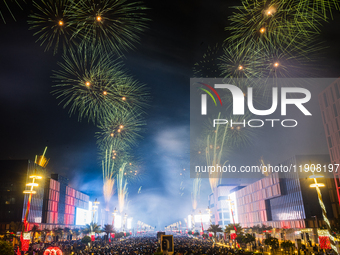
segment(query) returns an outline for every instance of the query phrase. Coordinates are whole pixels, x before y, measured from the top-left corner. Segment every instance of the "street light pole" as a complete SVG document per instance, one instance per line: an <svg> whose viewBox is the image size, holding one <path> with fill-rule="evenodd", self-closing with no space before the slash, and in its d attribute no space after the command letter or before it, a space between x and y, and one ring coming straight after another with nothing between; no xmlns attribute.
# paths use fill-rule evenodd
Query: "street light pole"
<svg viewBox="0 0 340 255"><path fill-rule="evenodd" d="M25 212L24 222L21 233L20 238L20 250L22 250L23 240L23 233L26 231L28 231L29 225L27 221L28 219L30 208L30 206L32 198L32 194L36 194L36 191L34 191L34 187L38 187L38 183L35 183L35 180L39 180L43 178L42 177L38 175L36 175L36 169L34 175L29 176L29 179L33 179L31 183L26 183L26 186L30 187L30 189L26 190L23 191L24 194L29 194L28 200L26 208L26 214Z"/></svg>
<svg viewBox="0 0 340 255"><path fill-rule="evenodd" d="M92 221L94 224L94 220L96 209L98 208L98 204L101 204L99 203L101 202L97 201L97 197L93 203L95 205L91 206L93 207L93 214Z"/></svg>
<svg viewBox="0 0 340 255"><path fill-rule="evenodd" d="M316 189L318 196L319 203L321 207L322 211L323 220L325 221L328 232L328 235L330 240L331 246L333 250L337 255L338 253L337 249L336 247L334 238L331 233L331 228L329 220L327 216L326 208L323 201L321 192L320 187L324 187L325 185L325 184L317 182L317 178L321 178L324 176L320 175L315 175L309 176L309 178L314 180L314 184L311 184L310 187L315 188L317 188Z"/></svg>

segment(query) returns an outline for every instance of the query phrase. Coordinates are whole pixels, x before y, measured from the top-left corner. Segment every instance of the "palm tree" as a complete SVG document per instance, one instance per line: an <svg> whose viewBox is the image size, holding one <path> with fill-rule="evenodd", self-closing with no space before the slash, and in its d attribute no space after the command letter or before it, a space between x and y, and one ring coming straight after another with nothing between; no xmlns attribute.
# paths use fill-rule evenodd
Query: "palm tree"
<svg viewBox="0 0 340 255"><path fill-rule="evenodd" d="M72 230L72 234L75 235L76 239L78 239L78 238L81 233L80 229L78 228Z"/></svg>
<svg viewBox="0 0 340 255"><path fill-rule="evenodd" d="M56 227L53 231L56 237L58 237L58 241L59 241L59 237L62 237L63 235L63 229L59 227L57 229Z"/></svg>
<svg viewBox="0 0 340 255"><path fill-rule="evenodd" d="M228 234L230 234L230 232L232 229L234 232L236 227L236 232L239 233L243 232L242 231L242 226L238 223L234 224L227 224L229 225L225 226L225 230L223 231Z"/></svg>
<svg viewBox="0 0 340 255"><path fill-rule="evenodd" d="M84 234L88 234L92 232L99 233L101 233L100 225L95 224L97 223L92 222L91 223L86 225L85 228L82 229L82 231Z"/></svg>
<svg viewBox="0 0 340 255"><path fill-rule="evenodd" d="M107 235L107 242L109 239L109 234L114 232L114 230L113 225L106 224L105 226L104 224L104 227L102 231L103 233L104 231Z"/></svg>
<svg viewBox="0 0 340 255"><path fill-rule="evenodd" d="M72 232L70 228L66 227L63 229L64 235L66 234L66 240L70 239L69 238L69 236Z"/></svg>
<svg viewBox="0 0 340 255"><path fill-rule="evenodd" d="M211 224L208 230L209 232L213 232L214 234L214 238L216 243L216 234L219 232L223 232L222 228L221 228L218 223L217 225Z"/></svg>
<svg viewBox="0 0 340 255"><path fill-rule="evenodd" d="M38 232L42 232L39 230L39 226L35 224L30 231L31 232L33 233L32 238L32 243L34 243L35 234Z"/></svg>
<svg viewBox="0 0 340 255"><path fill-rule="evenodd" d="M45 242L47 235L50 231L50 230L46 228L41 231L43 239L43 242Z"/></svg>

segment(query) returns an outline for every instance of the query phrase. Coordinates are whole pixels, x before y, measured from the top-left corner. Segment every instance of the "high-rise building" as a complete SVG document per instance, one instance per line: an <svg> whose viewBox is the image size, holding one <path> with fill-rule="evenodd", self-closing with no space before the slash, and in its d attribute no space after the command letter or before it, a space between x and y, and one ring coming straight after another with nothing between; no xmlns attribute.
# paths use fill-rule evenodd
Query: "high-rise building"
<svg viewBox="0 0 340 255"><path fill-rule="evenodd" d="M329 151L331 162L333 164L340 164L340 109L340 79L338 79L334 82L323 91L319 95L319 103L321 110L322 119L323 123ZM340 169L336 170L338 171L333 171L336 188L338 199L340 202Z"/></svg>
<svg viewBox="0 0 340 255"><path fill-rule="evenodd" d="M255 182L235 192L237 204L238 221L244 227L250 227L262 224L276 228L311 228L316 227L316 219L319 220L318 226L322 226L322 213L316 190L310 187L314 180L307 178L315 172L315 168L307 169L311 166L319 164L327 166L330 162L329 155L297 155L283 162L277 166L277 171L272 167L274 173L270 173L269 176ZM329 219L334 219L339 217L339 207L336 192L335 185L332 178L329 178L329 171L322 174L326 177L318 180L326 185L320 188Z"/></svg>
<svg viewBox="0 0 340 255"><path fill-rule="evenodd" d="M33 188L35 192L32 197L29 214L27 220L32 228L33 224L37 224L42 228L52 229L56 227L73 227L77 222L82 225L91 222L91 210L89 202L89 196L72 188L68 184L68 179L57 174L52 174L50 177L46 169L28 160L0 160L0 170L2 174L0 181L0 229L4 230L9 228L9 222L22 222L25 216L27 205L29 195L23 193L26 187L26 183L32 182L28 177L34 174L39 175L44 179L37 180L38 186Z"/></svg>
<svg viewBox="0 0 340 255"><path fill-rule="evenodd" d="M223 227L227 225L232 222L232 217L230 214L230 201L228 196L230 193L230 191L236 187L235 185L223 184L219 184L214 190L214 192L209 195L208 199L210 212L211 214L211 221L213 224L217 224Z"/></svg>

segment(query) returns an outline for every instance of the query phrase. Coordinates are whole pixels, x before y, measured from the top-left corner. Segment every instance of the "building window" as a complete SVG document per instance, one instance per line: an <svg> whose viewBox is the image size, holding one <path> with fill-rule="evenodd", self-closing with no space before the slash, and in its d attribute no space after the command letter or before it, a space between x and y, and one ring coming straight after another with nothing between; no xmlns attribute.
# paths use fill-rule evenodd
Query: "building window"
<svg viewBox="0 0 340 255"><path fill-rule="evenodd" d="M229 213L224 213L223 216L225 219L229 219L230 215Z"/></svg>
<svg viewBox="0 0 340 255"><path fill-rule="evenodd" d="M332 148L332 144L331 137L329 135L328 140L329 148Z"/></svg>
<svg viewBox="0 0 340 255"><path fill-rule="evenodd" d="M334 116L337 117L338 115L337 111L336 106L334 103L333 106Z"/></svg>
<svg viewBox="0 0 340 255"><path fill-rule="evenodd" d="M329 126L326 124L327 135L329 136L330 135Z"/></svg>
<svg viewBox="0 0 340 255"><path fill-rule="evenodd" d="M218 221L218 225L221 225L219 226L223 225L222 222L223 221Z"/></svg>
<svg viewBox="0 0 340 255"><path fill-rule="evenodd" d="M338 90L338 85L336 84L334 84L334 88L336 93L337 98L339 99L340 97L339 88Z"/></svg>
<svg viewBox="0 0 340 255"><path fill-rule="evenodd" d="M335 102L333 90L332 92L332 89L330 89L331 93L332 101Z"/></svg>
<svg viewBox="0 0 340 255"><path fill-rule="evenodd" d="M326 107L328 107L328 101L327 103L326 93L323 93L324 101Z"/></svg>
<svg viewBox="0 0 340 255"><path fill-rule="evenodd" d="M228 196L219 196L218 199L218 201L225 200L229 199L228 198Z"/></svg>

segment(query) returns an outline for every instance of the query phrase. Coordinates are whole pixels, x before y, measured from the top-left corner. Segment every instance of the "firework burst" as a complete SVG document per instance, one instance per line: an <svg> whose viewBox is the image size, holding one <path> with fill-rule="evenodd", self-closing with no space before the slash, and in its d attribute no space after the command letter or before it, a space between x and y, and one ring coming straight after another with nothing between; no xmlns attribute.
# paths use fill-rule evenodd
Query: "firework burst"
<svg viewBox="0 0 340 255"><path fill-rule="evenodd" d="M33 6L35 9L34 13L29 15L28 25L31 25L29 29L35 30L34 36L38 36L37 42L40 42L40 46L45 45L45 52L51 48L53 49L53 53L56 54L61 43L64 53L71 47L75 40L71 40L72 36L75 31L75 26L70 20L70 16L68 12L69 8L69 0L47 0L45 1L33 1Z"/></svg>
<svg viewBox="0 0 340 255"><path fill-rule="evenodd" d="M140 34L146 30L148 19L144 16L146 15L145 11L147 8L143 6L142 2L135 2L129 3L125 0L86 0L82 1L76 2L70 10L73 22L77 24L75 35L77 37L82 38L84 43L100 46L108 52L112 51L119 54L135 47L134 44L140 42Z"/></svg>
<svg viewBox="0 0 340 255"><path fill-rule="evenodd" d="M0 7L0 15L4 23L6 24L5 18L4 15L1 10L3 9L7 9L7 10L10 14L14 20L16 20L11 10L10 4L14 3L22 9L20 2L22 1L13 0L15 1L11 0L3 0L2 2L1 0Z"/></svg>
<svg viewBox="0 0 340 255"><path fill-rule="evenodd" d="M98 157L100 161L101 161L107 157L110 157L110 159L114 165L113 173L114 172L113 176L115 179L118 172L119 167L125 163L126 164L124 173L125 179L129 180L129 182L133 183L142 179L144 172L143 168L141 167L142 161L138 158L132 156L125 147L120 146L119 149L115 149L114 145L123 144L121 143L114 143L114 142L110 145L105 146L107 147L101 146L99 148L99 153Z"/></svg>
<svg viewBox="0 0 340 255"><path fill-rule="evenodd" d="M145 124L144 118L140 114L125 110L126 111L118 111L114 114L110 115L109 117L104 119L98 126L100 130L97 134L98 143L110 144L116 140L120 140L124 143L129 147L136 144L136 140L141 137L140 133L142 130L142 128Z"/></svg>
<svg viewBox="0 0 340 255"><path fill-rule="evenodd" d="M261 71L261 61L260 54L259 50L253 51L255 50L248 51L240 49L231 45L229 45L223 49L225 53L219 58L220 62L218 66L221 71L221 76L229 79L250 78L257 78L262 76Z"/></svg>
<svg viewBox="0 0 340 255"><path fill-rule="evenodd" d="M242 50L251 50L264 47L272 46L281 47L285 49L289 46L289 50L295 48L303 49L304 43L311 40L311 38L320 32L319 24L311 21L311 17L307 14L310 12L301 13L298 8L296 1L286 0L273 0L269 1L265 0L244 0L241 6L234 7L235 10L230 17L231 26L225 28L231 32L231 36L226 41L232 44Z"/></svg>
<svg viewBox="0 0 340 255"><path fill-rule="evenodd" d="M126 72L122 70L122 64L108 55L101 55L98 49L87 50L75 52L71 51L68 55L64 55L64 63L59 63L61 70L55 71L52 77L57 84L53 86L57 89L52 92L59 99L64 108L69 107L69 114L72 115L78 112L78 120L80 121L84 118L95 123L109 117L114 114L119 110L123 111L130 108L140 106L144 101L138 102L139 99L144 99L143 92L139 96L138 91L143 91L144 87L132 78L127 76Z"/></svg>
<svg viewBox="0 0 340 255"><path fill-rule="evenodd" d="M299 78L314 77L320 74L320 69L317 69L315 63L320 60L321 55L320 52L326 47L320 42L313 41L313 42L307 45L305 50L303 51L283 49L280 47L271 47L263 49L262 54L262 78Z"/></svg>
<svg viewBox="0 0 340 255"><path fill-rule="evenodd" d="M339 10L340 5L338 0L300 0L298 1L294 1L297 6L297 8L303 15L307 15L311 18L311 22L319 22L320 19L326 21L327 21L331 18L333 18L332 13L333 10Z"/></svg>
<svg viewBox="0 0 340 255"><path fill-rule="evenodd" d="M221 47L217 44L214 46L208 46L208 47L201 60L195 63L193 69L194 77L201 78L215 78L220 77L219 64L220 60L219 59L222 53Z"/></svg>

